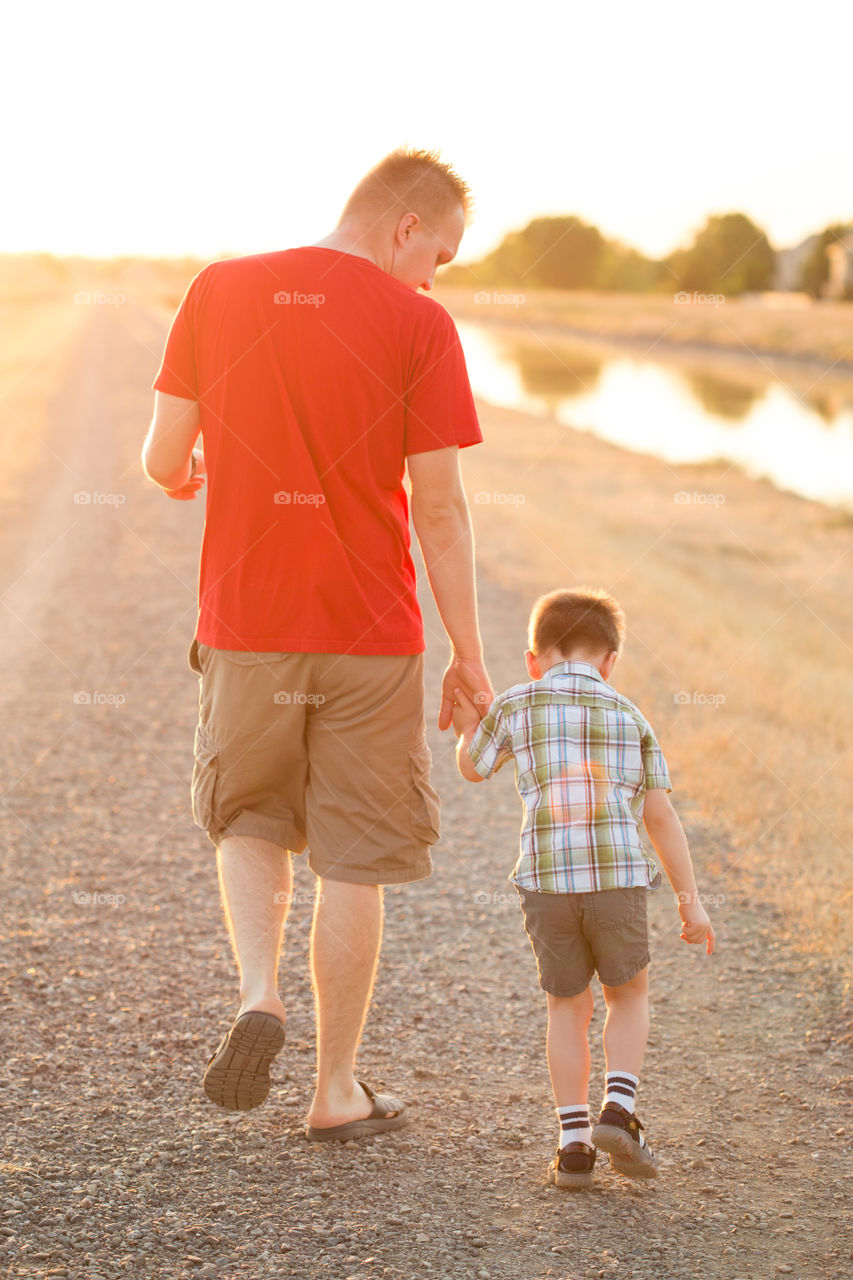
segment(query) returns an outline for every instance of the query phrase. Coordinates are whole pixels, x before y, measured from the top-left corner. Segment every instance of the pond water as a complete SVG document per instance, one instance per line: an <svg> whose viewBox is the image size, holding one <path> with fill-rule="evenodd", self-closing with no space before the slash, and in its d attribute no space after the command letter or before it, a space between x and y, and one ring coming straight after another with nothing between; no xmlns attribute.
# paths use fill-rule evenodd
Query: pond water
<svg viewBox="0 0 853 1280"><path fill-rule="evenodd" d="M853 387L836 382L831 391L819 374L803 379L804 390L795 390L768 371L763 376L753 367L740 379L730 364L715 368L714 356L698 358L685 353L665 360L548 336L518 337L478 322L458 321L473 391L484 400L539 416L551 416L567 426L590 431L615 444L681 464L725 458L753 476L767 477L781 488L853 511Z"/></svg>

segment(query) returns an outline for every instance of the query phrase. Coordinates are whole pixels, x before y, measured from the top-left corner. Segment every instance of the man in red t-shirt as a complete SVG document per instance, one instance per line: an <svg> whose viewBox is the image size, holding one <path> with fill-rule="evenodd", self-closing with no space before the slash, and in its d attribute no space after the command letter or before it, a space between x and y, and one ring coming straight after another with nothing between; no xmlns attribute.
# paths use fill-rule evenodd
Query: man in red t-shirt
<svg viewBox="0 0 853 1280"><path fill-rule="evenodd" d="M382 939L382 885L420 879L431 873L430 846L439 838L438 799L430 784L423 704L423 623L416 595L404 474L408 468L413 520L433 594L452 647L443 681L439 727L449 728L454 687L464 687L485 713L492 698L477 621L472 532L458 465L458 450L482 440L458 335L448 312L427 296L437 267L455 257L469 210L468 187L435 153L399 150L386 157L355 188L333 233L314 245L209 264L192 281L173 322L157 379L154 418L142 453L146 473L174 499L194 499L207 477L207 504L199 574L199 615L189 663L201 678L192 790L194 817L216 846L224 908L240 973L241 1010L207 1066L204 1090L221 1106L243 1110L262 1103L269 1090L269 1066L284 1043L285 1010L277 990L278 959L292 884L291 854L309 848L309 864L319 878L310 948L317 1019L317 1081L306 1130L311 1140L348 1139L398 1127L406 1119L403 1103L354 1079L355 1054L369 1003Z"/></svg>

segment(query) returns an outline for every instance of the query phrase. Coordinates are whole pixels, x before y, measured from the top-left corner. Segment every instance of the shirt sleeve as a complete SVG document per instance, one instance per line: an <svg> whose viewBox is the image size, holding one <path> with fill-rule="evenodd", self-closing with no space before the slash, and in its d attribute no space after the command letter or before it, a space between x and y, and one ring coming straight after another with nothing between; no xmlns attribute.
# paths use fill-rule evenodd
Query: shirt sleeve
<svg viewBox="0 0 853 1280"><path fill-rule="evenodd" d="M461 343L456 327L450 315L440 304L434 303L435 318L423 348L415 354L406 397L406 455L453 446L466 447L481 442L482 437Z"/></svg>
<svg viewBox="0 0 853 1280"><path fill-rule="evenodd" d="M668 766L652 729L646 721L643 727L643 733L641 744L646 790L665 788L668 792L672 790Z"/></svg>
<svg viewBox="0 0 853 1280"><path fill-rule="evenodd" d="M469 756L478 773L486 779L500 769L508 760L513 758L511 736L500 704L496 701L481 722L469 747Z"/></svg>
<svg viewBox="0 0 853 1280"><path fill-rule="evenodd" d="M198 300L202 271L191 281L175 315L167 339L162 361L152 388L174 396L197 400L199 396L195 341Z"/></svg>

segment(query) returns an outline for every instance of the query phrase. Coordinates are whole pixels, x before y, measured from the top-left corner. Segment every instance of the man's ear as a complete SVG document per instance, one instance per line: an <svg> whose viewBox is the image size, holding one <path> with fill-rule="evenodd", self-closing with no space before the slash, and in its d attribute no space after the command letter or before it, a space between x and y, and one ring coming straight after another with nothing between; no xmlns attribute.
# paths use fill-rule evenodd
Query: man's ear
<svg viewBox="0 0 853 1280"><path fill-rule="evenodd" d="M537 680L541 678L542 674L540 664L536 656L530 649L525 651L525 659L528 673L533 680Z"/></svg>
<svg viewBox="0 0 853 1280"><path fill-rule="evenodd" d="M419 217L416 213L408 212L401 218L396 230L396 241L401 248L410 240L412 232L417 228L420 223Z"/></svg>

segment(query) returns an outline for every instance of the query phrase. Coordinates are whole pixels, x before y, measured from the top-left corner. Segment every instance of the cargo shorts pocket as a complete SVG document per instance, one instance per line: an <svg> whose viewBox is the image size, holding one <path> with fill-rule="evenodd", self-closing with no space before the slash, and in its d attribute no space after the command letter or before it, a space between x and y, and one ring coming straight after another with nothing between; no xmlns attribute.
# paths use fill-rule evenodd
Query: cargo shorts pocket
<svg viewBox="0 0 853 1280"><path fill-rule="evenodd" d="M413 832L416 838L430 845L436 843L440 838L440 800L429 781L431 762L431 754L427 743L423 743L409 752L409 756L411 787L409 795L409 803L413 821Z"/></svg>
<svg viewBox="0 0 853 1280"><path fill-rule="evenodd" d="M207 727L200 722L196 728L194 755L194 764L191 787L191 799L193 819L198 826L209 832L215 825L215 797L219 765L217 749L210 736Z"/></svg>

